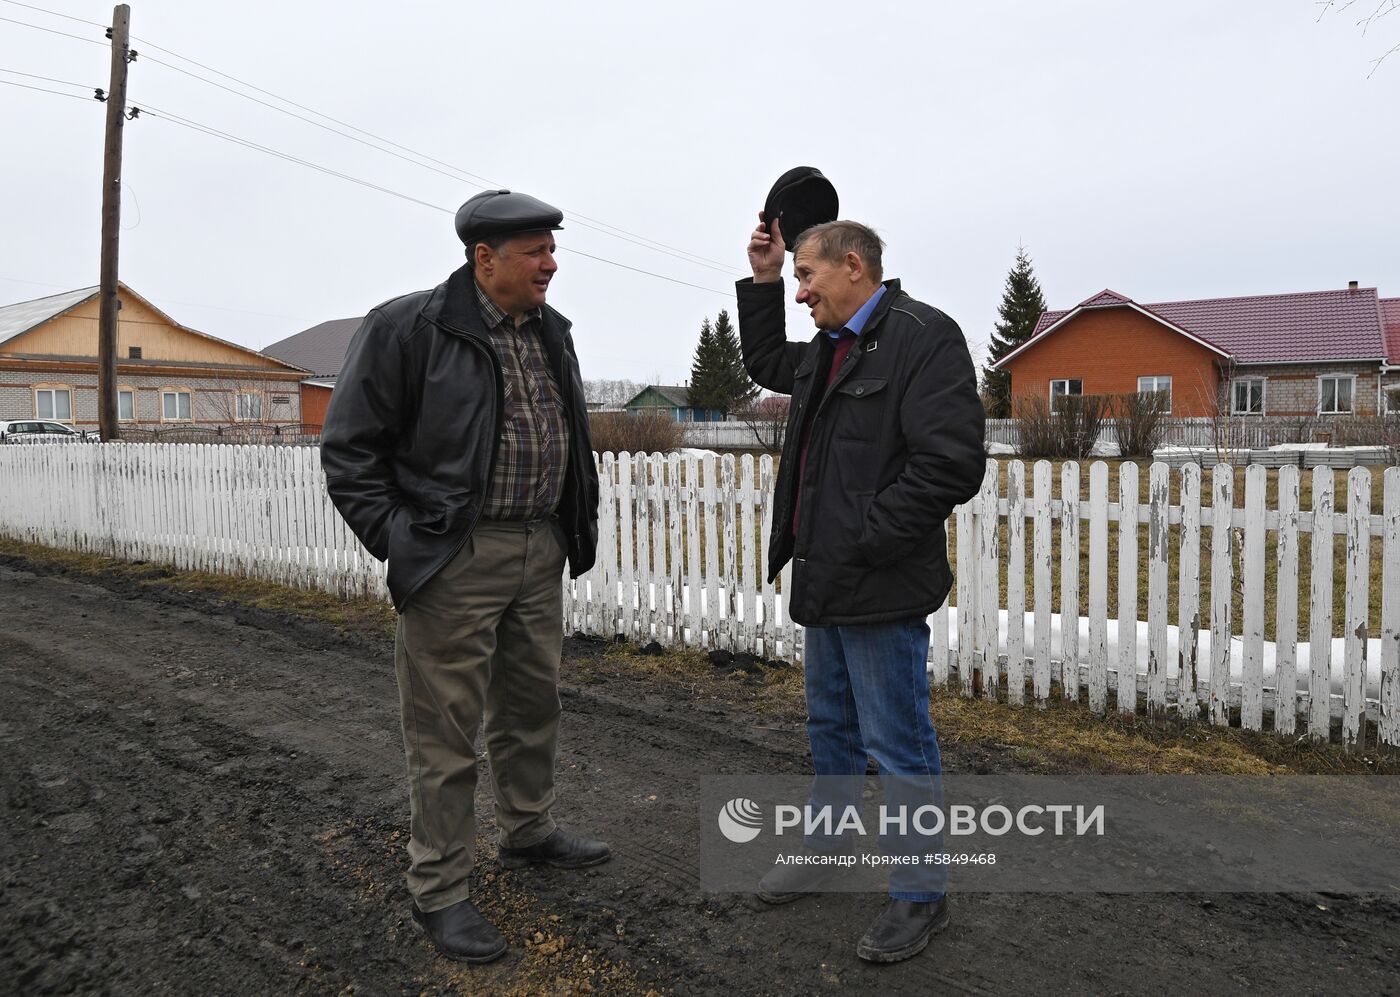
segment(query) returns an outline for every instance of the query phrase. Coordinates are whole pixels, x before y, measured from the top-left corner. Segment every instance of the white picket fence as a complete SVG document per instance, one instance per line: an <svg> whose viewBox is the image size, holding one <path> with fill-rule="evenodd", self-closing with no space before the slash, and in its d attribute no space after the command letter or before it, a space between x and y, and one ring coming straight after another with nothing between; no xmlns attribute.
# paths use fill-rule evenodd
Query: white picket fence
<svg viewBox="0 0 1400 997"><path fill-rule="evenodd" d="M1306 735L1327 740L1336 719L1344 744L1369 743L1367 720L1382 744L1400 745L1400 467L1385 470L1383 511L1371 513L1371 471L1357 467L1346 476L1346 513L1335 512L1336 472L1314 469L1311 510L1300 508L1300 471L1290 466L1277 471L1277 503L1266 508L1267 469L1250 466L1240 504L1229 468L1173 470L1162 463L1149 468L1149 501L1140 503L1137 465L1122 464L1117 501L1109 493L1107 464L1090 466L1088 500L1081 501L1080 466L1062 465L1057 494L1050 463L1007 462L1005 494L998 494L999 464L990 460L982 492L950 520L950 541L959 571L951 600L931 616L930 680L961 695L1005 696L1012 704L1046 704L1056 695L1104 713L1113 694L1121 712L1208 718L1293 735L1302 716ZM0 534L29 542L193 570L229 573L350 596L386 597L383 566L366 553L329 504L316 448L175 444L112 444L0 448ZM566 626L591 634L801 658L803 632L787 616L788 568L773 586L765 581L774 466L770 457L608 454L601 461L600 557L590 573L564 584ZM1344 612L1333 619L1333 573L1335 537L1345 538ZM1210 580L1209 623L1202 625L1202 570ZM1273 596L1275 641L1265 642L1265 609ZM1300 596L1310 611L1308 632L1298 633ZM1302 558L1311 566L1308 592L1298 591ZM1116 558L1118 587L1110 603L1109 558ZM1240 621L1233 620L1231 594L1242 589ZM1172 568L1180 588L1174 608L1168 604ZM1139 579L1139 551L1146 540L1146 579ZM1145 582L1146 620L1139 619L1139 597ZM1080 614L1082 585L1087 585L1087 614Z"/></svg>

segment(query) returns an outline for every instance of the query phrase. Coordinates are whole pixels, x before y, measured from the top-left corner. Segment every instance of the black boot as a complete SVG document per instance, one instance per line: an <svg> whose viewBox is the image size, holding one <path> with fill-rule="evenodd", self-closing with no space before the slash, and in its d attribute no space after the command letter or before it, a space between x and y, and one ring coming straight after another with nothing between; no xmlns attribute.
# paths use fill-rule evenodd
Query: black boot
<svg viewBox="0 0 1400 997"><path fill-rule="evenodd" d="M760 879L756 893L759 899L769 904L784 904L797 900L821 889L835 877L840 868L834 864L796 864L792 865L776 865Z"/></svg>
<svg viewBox="0 0 1400 997"><path fill-rule="evenodd" d="M935 902L916 902L891 898L885 908L876 918L858 944L857 955L862 959L873 962L888 963L900 961L916 955L926 947L932 935L946 927L949 922L948 901L946 896Z"/></svg>
<svg viewBox="0 0 1400 997"><path fill-rule="evenodd" d="M465 899L446 908L424 914L414 903L412 909L414 919L444 955L455 960L471 963L484 963L497 959L507 951L508 945L503 935L481 915L470 901Z"/></svg>

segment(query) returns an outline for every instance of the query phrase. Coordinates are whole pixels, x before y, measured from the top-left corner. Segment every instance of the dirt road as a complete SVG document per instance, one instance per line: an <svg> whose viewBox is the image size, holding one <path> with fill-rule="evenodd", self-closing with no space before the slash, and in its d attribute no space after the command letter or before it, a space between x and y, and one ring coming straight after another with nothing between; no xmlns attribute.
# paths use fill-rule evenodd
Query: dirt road
<svg viewBox="0 0 1400 997"><path fill-rule="evenodd" d="M123 591L115 580L78 580L11 558L0 560L0 980L14 993L671 993L684 994L943 993L1400 993L1400 903L1387 899L1290 895L956 896L952 927L920 957L893 967L869 967L854 957L854 941L881 904L877 896L829 896L768 910L744 897L702 893L695 863L695 780L721 772L800 772L809 766L802 730L688 688L640 680L594 662L598 649L569 642L559 780L561 823L609 839L616 859L587 872L500 872L486 805L476 897L512 938L512 954L504 962L472 970L438 959L407 917L401 834L407 811L389 641L172 590ZM948 750L948 769L1015 767L995 746Z"/></svg>

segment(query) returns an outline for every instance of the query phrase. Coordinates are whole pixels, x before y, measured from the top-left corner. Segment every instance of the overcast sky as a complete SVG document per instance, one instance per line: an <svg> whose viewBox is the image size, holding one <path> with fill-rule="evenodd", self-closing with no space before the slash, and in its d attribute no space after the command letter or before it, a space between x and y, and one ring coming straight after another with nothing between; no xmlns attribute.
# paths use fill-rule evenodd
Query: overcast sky
<svg viewBox="0 0 1400 997"><path fill-rule="evenodd" d="M121 278L181 323L257 349L323 320L361 315L382 299L438 283L463 260L450 213L481 185L410 164L173 71L154 59L236 86L169 53L175 53L479 177L534 194L566 210L560 246L706 288L699 290L563 251L549 301L571 318L585 377L677 382L686 376L701 320L732 304L733 279L747 272L743 249L767 190L781 172L800 163L820 167L839 189L843 216L871 223L887 239L886 274L959 321L975 353L983 351L1018 242L1027 245L1051 307L1068 307L1107 286L1140 301L1342 288L1350 278L1400 296L1400 52L1367 78L1373 59L1400 39L1400 13L1361 33L1353 11L1321 18L1313 0L944 3L712 2L684 7L653 2L415 3L133 0L130 103L169 112L445 209L406 201L146 115L126 125ZM98 283L103 106L0 85L1 303ZM93 86L107 85L107 49L0 20L0 68ZM102 29L0 0L0 16L102 41ZM107 25L111 3L26 0L32 6ZM664 253L587 228L579 215L670 246ZM789 309L789 337L811 336L804 308ZM81 94L81 90L0 72L0 79Z"/></svg>

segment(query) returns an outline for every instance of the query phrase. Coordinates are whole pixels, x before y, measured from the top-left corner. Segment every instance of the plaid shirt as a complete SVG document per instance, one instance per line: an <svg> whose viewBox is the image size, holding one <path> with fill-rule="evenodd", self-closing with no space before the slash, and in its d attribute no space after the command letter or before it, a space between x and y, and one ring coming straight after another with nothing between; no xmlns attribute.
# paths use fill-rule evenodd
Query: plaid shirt
<svg viewBox="0 0 1400 997"><path fill-rule="evenodd" d="M501 366L504 384L504 413L501 437L498 442L495 465L483 513L487 519L516 521L548 518L555 513L561 496L568 455L569 433L560 389L540 338L541 309L530 310L520 328L475 284L477 297L491 346Z"/></svg>

